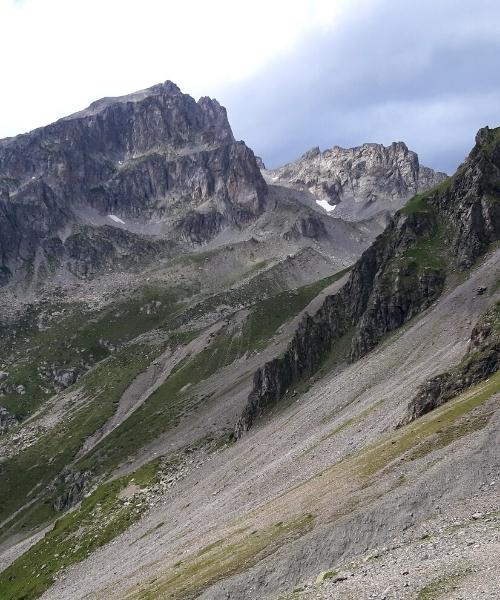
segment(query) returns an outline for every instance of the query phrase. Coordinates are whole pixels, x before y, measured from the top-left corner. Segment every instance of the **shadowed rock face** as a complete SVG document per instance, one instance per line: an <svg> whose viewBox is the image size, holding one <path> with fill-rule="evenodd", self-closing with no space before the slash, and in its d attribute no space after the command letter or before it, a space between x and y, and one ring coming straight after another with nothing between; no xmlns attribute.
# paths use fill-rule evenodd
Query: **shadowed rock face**
<svg viewBox="0 0 500 600"><path fill-rule="evenodd" d="M446 179L446 174L437 172L420 164L416 153L409 150L403 142L396 142L387 147L380 144L365 144L356 148L346 149L336 146L321 153L318 147L310 150L297 160L272 171L271 176L274 181L286 183L300 189L307 189L318 198L326 201L335 206L335 216L351 220L369 218L381 211L387 210L394 212L402 207L407 200L417 193L428 190Z"/></svg>
<svg viewBox="0 0 500 600"><path fill-rule="evenodd" d="M384 232L356 263L347 282L339 292L326 298L317 313L302 320L288 348L282 357L269 362L256 372L247 405L236 427L236 437L241 436L264 410L282 397L301 379L309 377L315 373L341 337L351 332L350 360L356 360L374 348L387 334L430 306L441 295L448 272L468 269L500 236L500 128L493 130L486 128L478 133L475 146L466 161L445 185L415 198L401 211L396 214ZM441 397L441 382L431 382L431 395ZM475 370L484 374L498 363L489 361Z"/></svg>
<svg viewBox="0 0 500 600"><path fill-rule="evenodd" d="M443 289L445 274L442 269L400 261L400 265L392 263L395 256L401 255L413 245L418 231L420 235L433 235L433 224L421 228L415 216L403 217L399 214L383 233L354 266L347 282L336 295L328 296L318 311L313 315L308 315L301 321L291 342L283 356L267 363L255 373L253 387L242 415L235 428L235 436L239 437L250 428L257 417L267 408L279 400L301 380L312 376L321 366L324 360L343 336L352 335L349 357L354 361L375 347L387 332L395 329L426 308L437 298Z"/></svg>
<svg viewBox="0 0 500 600"><path fill-rule="evenodd" d="M136 233L161 233L164 238L173 238L169 231L189 242L203 242L228 224L239 224L257 216L263 209L267 189L252 152L244 143L235 141L224 108L215 100L203 97L197 102L169 81L126 97L101 99L80 112L29 133L0 141L0 285L25 266L40 262L67 261L66 241L77 226L102 224L110 213L124 221L135 219ZM120 240L114 241L114 227L106 234L117 253L121 251ZM83 264L76 267L76 274L90 270ZM202 226L207 221L213 224L209 229ZM147 230L152 221L156 228Z"/></svg>

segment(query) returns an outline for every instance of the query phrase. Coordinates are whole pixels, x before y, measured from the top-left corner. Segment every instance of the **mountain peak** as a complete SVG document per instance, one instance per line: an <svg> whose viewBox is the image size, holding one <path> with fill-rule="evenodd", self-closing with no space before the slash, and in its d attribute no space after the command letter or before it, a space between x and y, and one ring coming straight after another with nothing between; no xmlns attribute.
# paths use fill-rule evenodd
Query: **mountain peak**
<svg viewBox="0 0 500 600"><path fill-rule="evenodd" d="M367 143L351 148L345 148L334 146L322 152L316 147L309 150L298 159L272 171L272 179L308 192L315 196L319 205L324 206L324 202L335 206L335 216L349 220L364 220L384 211L393 212L402 207L409 198L419 192L425 191L443 181L447 176L420 165L417 154L409 149L403 141L396 141L387 146L377 143Z"/></svg>
<svg viewBox="0 0 500 600"><path fill-rule="evenodd" d="M119 96L114 96L104 97L93 102L86 108L63 118L69 120L77 118L83 118L96 115L113 105L132 103L138 103L152 97L167 96L186 96L186 98L191 98L187 94L183 94L178 86L170 80L166 80L165 82L156 84L150 87L127 94Z"/></svg>
<svg viewBox="0 0 500 600"><path fill-rule="evenodd" d="M479 129L475 137L476 147L481 147L496 141L500 140L500 127L492 128L486 126Z"/></svg>
<svg viewBox="0 0 500 600"><path fill-rule="evenodd" d="M161 93L171 94L175 94L182 93L179 87L175 83L170 80L167 80L164 82L151 87L150 89L155 91L157 90Z"/></svg>
<svg viewBox="0 0 500 600"><path fill-rule="evenodd" d="M28 133L5 141L0 146L0 265L0 286L17 277L24 281L23 258L45 264L46 260L78 274L95 270L94 258L87 256L75 266L75 261L68 257L68 233L81 226L90 227L111 221L131 230L157 235L159 231L172 238L203 244L224 228L253 220L262 210L267 189L252 152L241 142L235 142L225 109L215 100L204 97L197 102L170 80L124 96L102 98L80 112ZM44 266L39 279L44 279L48 269ZM20 239L26 240L26 246L20 251ZM106 251L98 256L104 262Z"/></svg>
<svg viewBox="0 0 500 600"><path fill-rule="evenodd" d="M493 130L490 130L489 126L485 126L485 127L479 129L475 137L476 146L477 145L482 145L488 141L489 141L491 132Z"/></svg>

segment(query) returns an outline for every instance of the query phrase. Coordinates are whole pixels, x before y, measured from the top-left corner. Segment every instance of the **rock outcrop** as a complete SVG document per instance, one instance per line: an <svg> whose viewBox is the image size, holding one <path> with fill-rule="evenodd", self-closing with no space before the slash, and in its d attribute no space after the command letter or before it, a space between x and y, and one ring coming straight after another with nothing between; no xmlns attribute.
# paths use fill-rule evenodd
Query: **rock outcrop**
<svg viewBox="0 0 500 600"><path fill-rule="evenodd" d="M26 393L26 389L24 385L19 383L16 383L9 381L9 373L4 371L0 371L0 397L5 395L16 394L23 395ZM6 409L2 409L5 420L9 417Z"/></svg>
<svg viewBox="0 0 500 600"><path fill-rule="evenodd" d="M426 191L445 180L447 175L420 165L417 154L409 150L403 142L396 142L387 147L380 144L364 144L358 147L347 149L336 146L323 152L317 147L310 150L297 160L270 172L271 179L277 183L285 183L310 192L320 200L325 200L335 208L335 216L350 220L358 220L368 218L387 210L393 213L402 207L409 198L420 192Z"/></svg>
<svg viewBox="0 0 500 600"><path fill-rule="evenodd" d="M74 506L83 499L88 486L91 475L89 471L77 472L68 471L60 474L53 483L53 487L61 492L55 499L53 503L54 509L59 512L65 511Z"/></svg>
<svg viewBox="0 0 500 600"><path fill-rule="evenodd" d="M405 418L401 421L400 425L406 424L440 406L473 385L486 379L500 369L500 303L497 302L479 321L472 330L470 343L466 353L460 364L450 371L441 374L431 379L421 386L416 396L410 401Z"/></svg>
<svg viewBox="0 0 500 600"><path fill-rule="evenodd" d="M201 243L229 224L239 225L258 216L263 210L267 189L252 151L242 142L235 142L224 108L215 100L203 97L197 102L170 81L128 96L98 100L85 110L26 134L0 141L0 285L7 283L17 272L33 276L40 270L48 273L60 264L77 276L91 273L102 264L113 262L113 254L122 255L123 245L153 243L152 237L178 242L178 236L190 243ZM95 247L90 240L100 235L91 232L108 224L105 237L112 248ZM89 259L86 247L93 245L93 260ZM123 241L123 230L128 230L128 240Z"/></svg>
<svg viewBox="0 0 500 600"><path fill-rule="evenodd" d="M79 374L79 370L76 368L64 369L53 366L45 366L45 365L39 368L39 372L42 379L43 379L53 387L56 392L61 391L74 384L78 380Z"/></svg>
<svg viewBox="0 0 500 600"><path fill-rule="evenodd" d="M0 435L4 434L10 429L18 424L19 420L13 415L4 407L0 406Z"/></svg>
<svg viewBox="0 0 500 600"><path fill-rule="evenodd" d="M236 437L241 436L264 410L284 396L298 381L314 374L339 340L349 332L351 339L349 360L356 360L374 348L387 334L430 306L442 292L448 270L453 269L468 269L500 236L500 129L486 129L479 131L474 148L466 161L446 184L426 194L415 196L391 221L387 228L363 254L352 270L349 279L340 291L327 298L315 315L305 315L283 356L265 364L254 376L253 388L243 413L236 426Z"/></svg>
<svg viewBox="0 0 500 600"><path fill-rule="evenodd" d="M328 235L323 220L313 213L309 215L299 217L283 235L284 239L291 240L303 238L308 238L316 240L327 237Z"/></svg>

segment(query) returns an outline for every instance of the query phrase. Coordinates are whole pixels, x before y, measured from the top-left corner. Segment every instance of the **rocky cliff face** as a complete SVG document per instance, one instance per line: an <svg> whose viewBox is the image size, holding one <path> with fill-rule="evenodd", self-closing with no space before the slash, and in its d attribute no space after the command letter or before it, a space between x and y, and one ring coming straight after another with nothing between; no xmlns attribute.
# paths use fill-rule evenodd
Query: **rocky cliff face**
<svg viewBox="0 0 500 600"><path fill-rule="evenodd" d="M270 172L272 180L289 184L300 189L307 189L320 200L325 200L335 208L335 216L351 220L357 220L370 217L381 211L387 210L394 212L402 207L409 198L418 193L432 188L446 179L446 175L420 165L417 154L409 150L403 142L396 142L387 147L380 144L365 144L356 148L346 149L336 146L323 152L316 148L311 149L296 161Z"/></svg>
<svg viewBox="0 0 500 600"><path fill-rule="evenodd" d="M89 267L83 246L81 261L75 266L74 255L66 245L77 229L81 238L83 226L110 225L106 237L116 253L122 253L121 229L129 229L130 235L141 245L145 234L196 243L204 241L228 224L238 225L254 218L262 212L267 189L252 152L244 143L235 141L224 108L215 100L203 97L197 102L169 81L129 96L100 99L85 110L26 134L0 141L0 284L5 283L16 271L38 269L43 263L45 270L62 263L76 275L92 270L98 262L109 262L104 256Z"/></svg>
<svg viewBox="0 0 500 600"><path fill-rule="evenodd" d="M255 374L253 388L246 407L236 427L236 435L240 436L266 408L276 402L301 379L312 376L342 336L352 333L349 360L356 360L376 346L384 336L430 306L441 293L449 270L466 269L485 252L490 243L500 239L500 129L490 130L486 128L478 133L475 146L466 162L460 167L455 176L433 191L414 197L403 210L397 213L383 233L353 267L349 280L337 294L326 298L321 308L312 316L306 316L300 324L291 343L283 356L266 364Z"/></svg>

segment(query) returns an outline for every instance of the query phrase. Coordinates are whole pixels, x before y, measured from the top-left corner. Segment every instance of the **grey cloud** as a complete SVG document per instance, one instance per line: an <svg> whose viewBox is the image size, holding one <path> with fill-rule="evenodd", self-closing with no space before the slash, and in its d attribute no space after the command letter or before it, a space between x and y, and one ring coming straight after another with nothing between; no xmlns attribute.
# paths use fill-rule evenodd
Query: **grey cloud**
<svg viewBox="0 0 500 600"><path fill-rule="evenodd" d="M227 107L235 135L243 139L272 166L291 160L312 146L329 147L333 145L352 146L368 141L387 143L400 139L417 151L425 164L452 173L472 146L475 130L486 124L493 126L500 124L500 3L492 0L467 1L435 0L410 1L378 0L371 3L369 10L353 9L337 29L330 33L309 38L289 56L272 62L265 69L241 85L223 90L219 95Z"/></svg>

